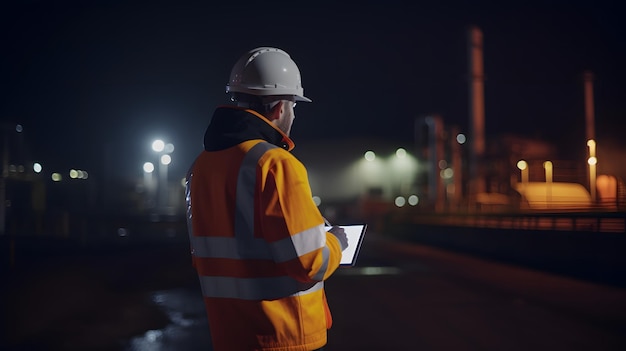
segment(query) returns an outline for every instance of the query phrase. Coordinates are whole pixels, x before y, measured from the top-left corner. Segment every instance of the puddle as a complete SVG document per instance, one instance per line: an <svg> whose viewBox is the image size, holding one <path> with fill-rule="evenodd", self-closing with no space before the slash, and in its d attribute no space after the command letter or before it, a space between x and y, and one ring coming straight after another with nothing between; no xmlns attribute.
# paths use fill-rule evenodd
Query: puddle
<svg viewBox="0 0 626 351"><path fill-rule="evenodd" d="M123 343L122 351L162 351L171 350L202 351L211 350L211 343L205 309L200 293L194 290L179 288L170 290L157 291L152 294L152 299L168 316L171 323L162 329L148 331L142 335L133 338Z"/></svg>

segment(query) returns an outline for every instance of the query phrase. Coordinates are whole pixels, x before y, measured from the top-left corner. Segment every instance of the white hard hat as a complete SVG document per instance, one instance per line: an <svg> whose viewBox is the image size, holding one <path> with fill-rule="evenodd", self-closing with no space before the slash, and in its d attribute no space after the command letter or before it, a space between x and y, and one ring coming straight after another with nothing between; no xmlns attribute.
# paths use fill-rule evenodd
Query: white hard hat
<svg viewBox="0 0 626 351"><path fill-rule="evenodd" d="M310 99L304 96L300 72L296 64L286 52L280 49L271 47L259 47L248 52L241 57L236 63L232 69L229 82L226 87L226 93L242 93L259 96L286 95L293 95L297 101L302 101L311 102Z"/></svg>

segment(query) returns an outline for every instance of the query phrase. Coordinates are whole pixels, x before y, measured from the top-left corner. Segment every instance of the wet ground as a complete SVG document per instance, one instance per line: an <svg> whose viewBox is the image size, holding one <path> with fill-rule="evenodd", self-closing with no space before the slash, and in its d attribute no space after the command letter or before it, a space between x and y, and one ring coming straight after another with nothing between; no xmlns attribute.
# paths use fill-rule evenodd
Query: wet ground
<svg viewBox="0 0 626 351"><path fill-rule="evenodd" d="M626 350L626 289L587 282L424 246L388 240L373 234L366 238L357 267L341 270L327 282L327 293L335 323L329 334L329 350ZM196 275L191 268L186 243L161 244L151 246L133 246L84 252L67 251L54 257L18 256L13 269L3 271L2 306L4 310L2 350L95 350L118 351L211 350L208 328Z"/></svg>
<svg viewBox="0 0 626 351"><path fill-rule="evenodd" d="M151 331L146 340L163 340L159 335L180 335L176 322L188 329L189 323L206 324L202 309L198 309L199 292L195 275L190 266L186 244L174 243L170 244L121 246L114 245L99 249L79 250L67 247L59 248L57 253L41 250L17 255L12 269L3 269L4 283L2 291L3 323L2 350L164 350L140 345L144 342L135 338ZM199 322L195 321L193 315L198 316Z"/></svg>
<svg viewBox="0 0 626 351"><path fill-rule="evenodd" d="M188 288L175 288L167 290L156 291L151 294L153 302L168 316L170 323L163 328L149 331L123 342L122 349L126 351L163 351L170 350L207 351L211 341L208 331L208 325L204 310L203 302L196 289Z"/></svg>

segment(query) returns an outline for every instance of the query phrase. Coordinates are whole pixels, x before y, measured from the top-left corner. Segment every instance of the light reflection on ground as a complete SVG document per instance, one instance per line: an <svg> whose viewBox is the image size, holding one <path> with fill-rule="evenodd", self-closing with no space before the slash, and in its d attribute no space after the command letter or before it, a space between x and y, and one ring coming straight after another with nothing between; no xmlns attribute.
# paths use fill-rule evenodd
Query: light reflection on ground
<svg viewBox="0 0 626 351"><path fill-rule="evenodd" d="M336 271L336 275L397 275L405 273L402 269L396 267L386 266L368 266L366 267L359 267L343 268Z"/></svg>
<svg viewBox="0 0 626 351"><path fill-rule="evenodd" d="M177 289L154 291L151 296L153 303L161 308L169 316L170 323L164 328L156 330L150 330L129 340L123 342L122 351L169 351L173 350L198 351L212 350L206 314L200 291L188 288L177 288ZM396 267L384 266L360 266L337 270L338 275L394 275L403 274L404 270Z"/></svg>
<svg viewBox="0 0 626 351"><path fill-rule="evenodd" d="M188 289L179 288L170 290L157 291L152 294L153 301L165 311L171 320L170 324L161 330L151 330L126 342L123 347L123 351L150 351L183 350L188 351L211 350L211 341L203 301L198 291L192 291Z"/></svg>

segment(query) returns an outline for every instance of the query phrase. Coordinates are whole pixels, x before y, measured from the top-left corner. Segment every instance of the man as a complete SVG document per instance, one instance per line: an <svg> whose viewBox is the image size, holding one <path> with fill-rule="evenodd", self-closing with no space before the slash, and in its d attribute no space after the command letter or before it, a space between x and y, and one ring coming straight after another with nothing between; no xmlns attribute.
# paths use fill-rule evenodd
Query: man
<svg viewBox="0 0 626 351"><path fill-rule="evenodd" d="M293 122L296 102L312 102L304 96L299 68L285 51L269 47L259 47L244 54L233 67L226 90L237 106L221 106L216 109L204 137L204 151L198 155L188 174L186 199L192 259L198 274L207 311L214 351L247 350L300 351L321 349L327 342L327 331L332 322L324 291L324 282L338 268L342 252L348 245L344 230L338 226L325 231L325 221L314 203L305 167L289 151L295 147L289 136Z"/></svg>

